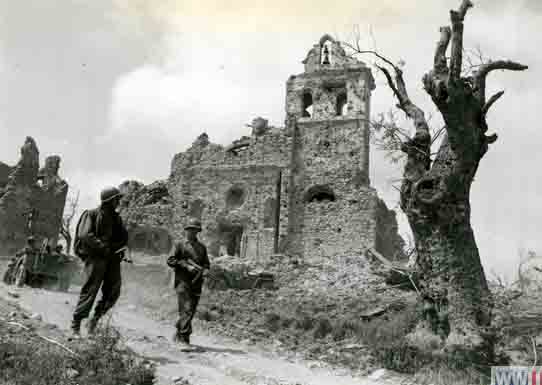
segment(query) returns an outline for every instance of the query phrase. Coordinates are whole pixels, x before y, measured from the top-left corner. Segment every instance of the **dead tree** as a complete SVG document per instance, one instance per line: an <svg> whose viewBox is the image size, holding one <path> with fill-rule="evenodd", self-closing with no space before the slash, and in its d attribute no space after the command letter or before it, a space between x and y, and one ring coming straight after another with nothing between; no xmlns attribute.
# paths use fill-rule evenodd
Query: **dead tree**
<svg viewBox="0 0 542 385"><path fill-rule="evenodd" d="M69 254L71 250L72 242L72 233L71 235L73 221L79 204L79 199L80 191L77 191L77 194L68 198L64 211L60 231L60 236L65 240L66 244L66 253Z"/></svg>
<svg viewBox="0 0 542 385"><path fill-rule="evenodd" d="M376 52L371 52L387 64L378 67L386 77L388 84L398 101L397 107L414 123L415 134L402 145L400 150L407 154L400 191L400 204L408 219L415 241L421 289L425 303L426 318L417 326L440 334L444 338L445 346L471 350L487 346L486 332L491 320L492 302L470 221L470 188L481 160L491 144L497 140L497 134L488 135L486 116L492 105L503 95L502 91L486 98L486 79L491 72L497 70L525 70L527 66L507 60L492 61L481 65L468 75L463 74L463 22L468 10L473 6L470 0L463 0L458 10L450 10L451 26L442 27L434 56L433 68L423 77L424 88L441 114L445 124L445 132L434 160L430 156L432 137L425 114L409 97L401 68ZM450 45L451 49L449 62L445 54ZM358 53L369 53L358 49Z"/></svg>

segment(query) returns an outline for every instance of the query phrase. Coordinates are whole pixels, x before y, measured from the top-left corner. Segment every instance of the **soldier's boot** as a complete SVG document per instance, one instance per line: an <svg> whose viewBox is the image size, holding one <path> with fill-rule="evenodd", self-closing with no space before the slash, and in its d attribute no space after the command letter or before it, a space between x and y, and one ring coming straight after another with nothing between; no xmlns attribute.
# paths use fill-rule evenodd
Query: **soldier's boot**
<svg viewBox="0 0 542 385"><path fill-rule="evenodd" d="M91 335L95 335L97 326L100 318L100 316L94 315L90 320L88 326L88 334Z"/></svg>
<svg viewBox="0 0 542 385"><path fill-rule="evenodd" d="M189 338L185 335L176 332L174 336L174 340L176 344L181 351L191 351L192 349Z"/></svg>
<svg viewBox="0 0 542 385"><path fill-rule="evenodd" d="M81 320L77 320L73 319L71 325L71 329L70 338L73 339L77 339L81 338L81 332L80 334L81 324Z"/></svg>

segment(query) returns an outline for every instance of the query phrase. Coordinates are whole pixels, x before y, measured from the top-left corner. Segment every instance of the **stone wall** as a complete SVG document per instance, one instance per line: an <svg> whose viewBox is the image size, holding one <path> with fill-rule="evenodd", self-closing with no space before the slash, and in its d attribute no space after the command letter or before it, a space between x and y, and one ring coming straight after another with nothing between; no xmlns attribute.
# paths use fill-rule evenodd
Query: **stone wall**
<svg viewBox="0 0 542 385"><path fill-rule="evenodd" d="M174 202L173 229L176 237L182 237L182 227L190 217L196 217L202 220L204 227L202 238L209 244L209 250L212 255L230 254L241 255L252 255L256 258L266 258L285 244L288 216L288 196L287 192L292 138L288 129L267 127L267 121L257 117L253 122L251 136L244 136L225 147L210 142L206 134L200 135L190 148L185 152L177 154L173 159L168 186Z"/></svg>
<svg viewBox="0 0 542 385"><path fill-rule="evenodd" d="M352 195L349 200L327 201L314 201L305 203L305 209L303 233L304 254L305 260L317 261L327 257L362 255L366 247L375 247L375 241L377 230L375 212L377 196L373 189L360 190L355 199Z"/></svg>
<svg viewBox="0 0 542 385"><path fill-rule="evenodd" d="M273 165L281 167L287 167L290 159L291 135L288 130L270 127L263 133L246 136L234 141L226 147L210 142L206 133L201 134L187 151L175 155L172 161L169 183L174 185L180 183L184 171L192 167L207 168L230 166L263 165Z"/></svg>
<svg viewBox="0 0 542 385"><path fill-rule="evenodd" d="M68 190L68 184L57 175L60 165L60 156L47 156L43 169L39 169L39 151L33 138L27 137L21 149L21 158L15 167L2 167L3 171L9 169L9 175L5 184L0 186L0 254L10 255L25 245L27 236L33 234L39 243L46 238L52 246L56 245L60 229L64 207Z"/></svg>
<svg viewBox="0 0 542 385"><path fill-rule="evenodd" d="M266 212L266 205L270 205L270 200L277 199L281 167L271 166L249 165L245 166L195 167L184 170L182 174L183 184L171 192L176 208L173 219L175 236L182 237L182 227L190 217L195 217L201 220L204 228L200 236L208 246L210 254L215 256L226 253L230 255L239 255L243 252L253 255L257 258L273 252L275 205L271 209L272 213Z"/></svg>

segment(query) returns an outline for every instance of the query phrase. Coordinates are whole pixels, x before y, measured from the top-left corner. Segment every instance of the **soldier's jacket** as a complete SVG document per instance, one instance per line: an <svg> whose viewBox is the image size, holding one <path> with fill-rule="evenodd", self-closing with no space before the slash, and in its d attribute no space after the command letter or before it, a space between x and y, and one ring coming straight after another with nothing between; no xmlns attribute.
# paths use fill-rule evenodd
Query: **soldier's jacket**
<svg viewBox="0 0 542 385"><path fill-rule="evenodd" d="M75 251L78 256L103 256L107 257L127 244L128 234L120 216L115 212L110 212L106 211L101 208L88 210L83 213L77 226L76 233Z"/></svg>
<svg viewBox="0 0 542 385"><path fill-rule="evenodd" d="M195 282L191 282L198 276L198 271L191 272L186 268L186 264L183 262L189 259L203 268L210 269L210 263L206 247L200 242L197 240L192 242L188 241L184 242L178 242L175 246L173 255L168 258L167 262L168 266L175 269L175 288L181 283L186 284L194 288L201 288L204 279L200 276Z"/></svg>

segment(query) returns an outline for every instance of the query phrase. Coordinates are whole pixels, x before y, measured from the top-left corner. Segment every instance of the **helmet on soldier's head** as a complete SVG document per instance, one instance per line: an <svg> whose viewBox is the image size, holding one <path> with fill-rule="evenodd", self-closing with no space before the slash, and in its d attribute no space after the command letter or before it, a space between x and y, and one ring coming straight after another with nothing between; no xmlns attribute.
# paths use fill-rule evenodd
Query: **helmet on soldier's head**
<svg viewBox="0 0 542 385"><path fill-rule="evenodd" d="M118 197L122 197L122 195L117 187L106 187L101 191L100 198L102 203L104 203L113 200L113 199Z"/></svg>
<svg viewBox="0 0 542 385"><path fill-rule="evenodd" d="M28 237L27 238L27 243L34 243L35 241L35 240L34 236L30 236Z"/></svg>
<svg viewBox="0 0 542 385"><path fill-rule="evenodd" d="M188 223L188 224L184 226L185 231L186 230L193 229L199 232L202 230L201 222L199 220L195 219L191 219Z"/></svg>

